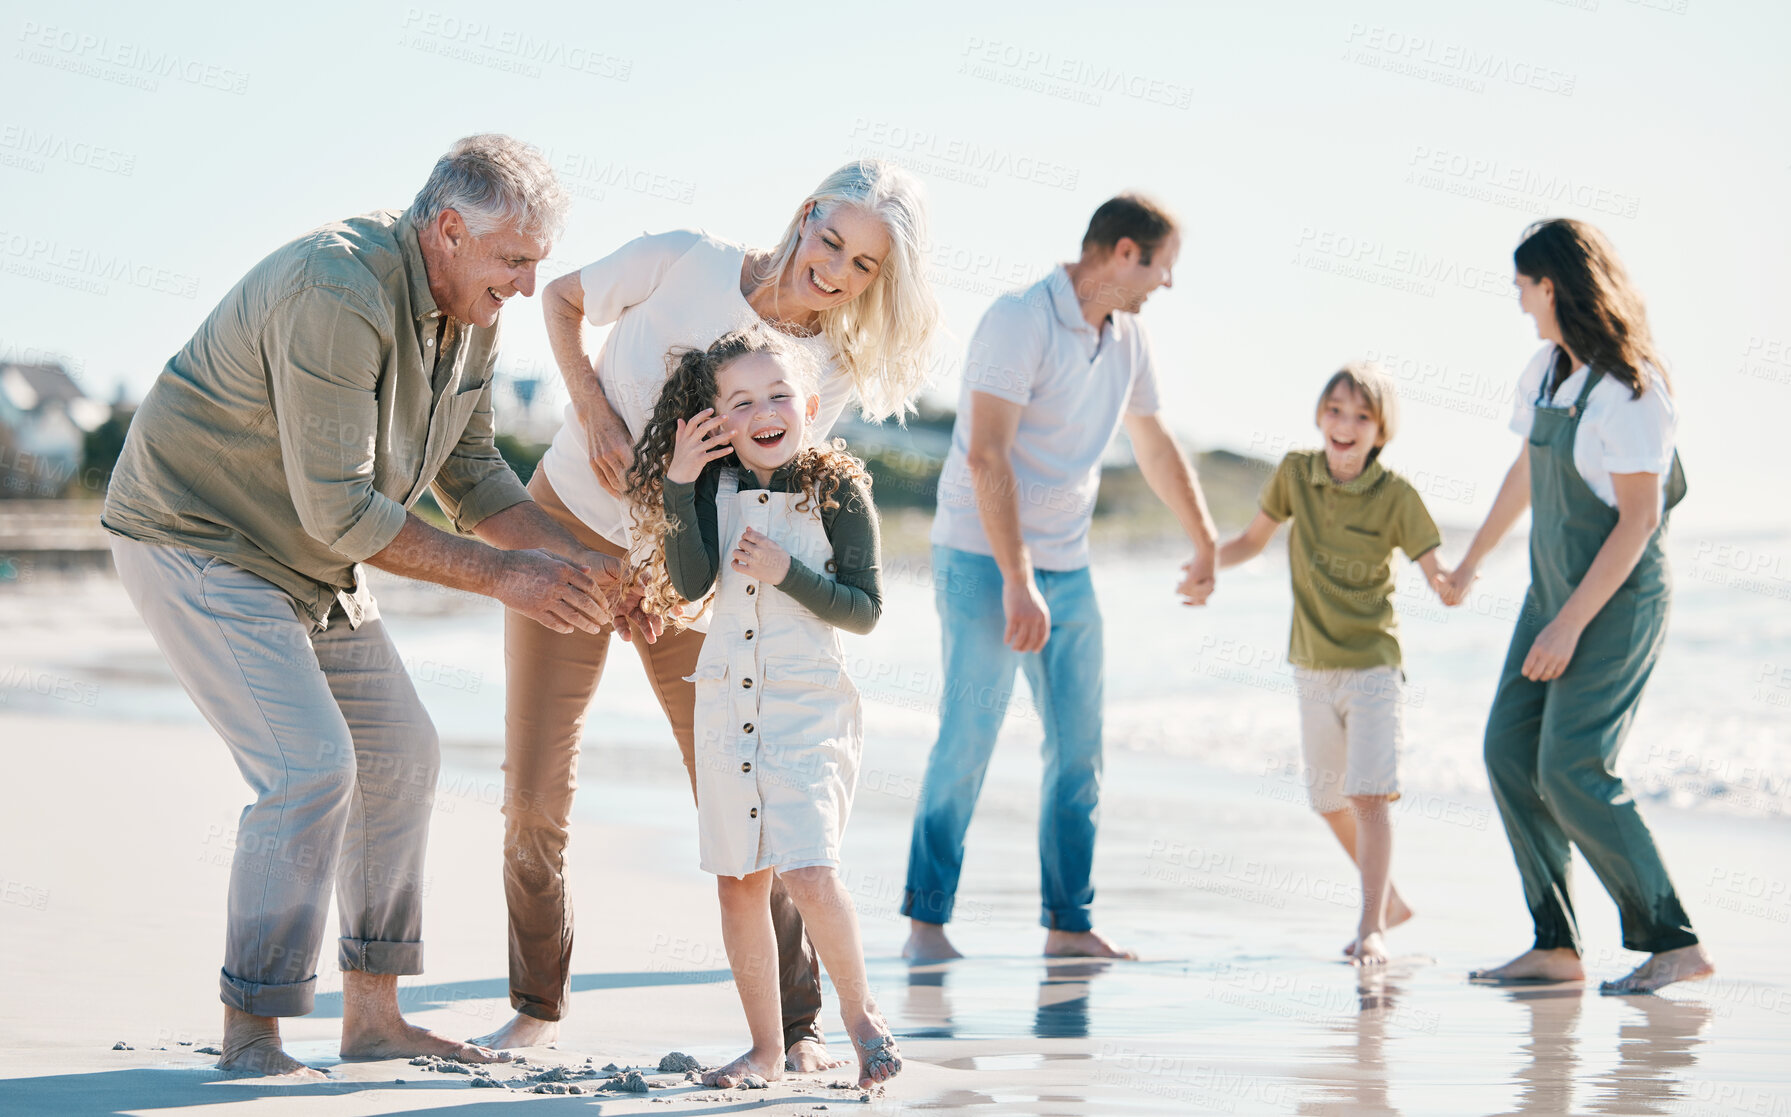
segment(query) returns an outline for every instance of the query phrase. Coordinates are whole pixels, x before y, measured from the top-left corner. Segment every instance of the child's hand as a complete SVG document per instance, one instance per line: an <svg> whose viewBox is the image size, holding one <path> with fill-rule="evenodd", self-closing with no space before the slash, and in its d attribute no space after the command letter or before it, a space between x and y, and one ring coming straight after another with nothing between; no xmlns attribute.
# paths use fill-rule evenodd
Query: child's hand
<svg viewBox="0 0 1791 1117"><path fill-rule="evenodd" d="M787 551L770 538L749 527L744 532L739 543L730 560L734 569L775 586L780 583L790 570L791 558Z"/></svg>
<svg viewBox="0 0 1791 1117"><path fill-rule="evenodd" d="M1432 579L1433 587L1445 605L1453 607L1465 602L1472 584L1477 578L1477 574L1471 567L1459 566L1452 570L1439 567Z"/></svg>
<svg viewBox="0 0 1791 1117"><path fill-rule="evenodd" d="M665 475L668 480L683 484L690 484L696 481L707 464L733 452L733 447L723 428L723 419L710 408L706 408L687 420L680 419L677 424L673 455Z"/></svg>
<svg viewBox="0 0 1791 1117"><path fill-rule="evenodd" d="M1213 554L1209 553L1204 556L1198 554L1182 566L1184 576L1175 591L1183 600L1183 605L1196 606L1204 605L1216 585Z"/></svg>

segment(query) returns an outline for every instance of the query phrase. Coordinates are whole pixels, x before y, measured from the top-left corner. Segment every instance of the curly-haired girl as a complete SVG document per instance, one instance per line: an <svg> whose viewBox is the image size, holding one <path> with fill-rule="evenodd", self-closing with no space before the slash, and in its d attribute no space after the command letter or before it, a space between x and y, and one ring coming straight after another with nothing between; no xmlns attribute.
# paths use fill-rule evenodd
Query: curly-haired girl
<svg viewBox="0 0 1791 1117"><path fill-rule="evenodd" d="M864 466L842 448L805 445L819 403L814 369L806 353L757 327L725 336L704 350L674 351L675 366L634 452L628 487L640 551L652 551L643 568L649 609L714 599L709 627L693 679L697 687L695 760L702 869L717 875L725 945L753 1039L750 1052L705 1076L705 1084L731 1088L749 1074L775 1080L785 1069L777 956L769 899L774 872L791 894L840 999L843 1021L859 1053L861 1085L869 1088L902 1069L893 1038L870 996L855 906L838 877L839 849L856 782L862 739L859 697L846 671L837 629L866 634L882 609L877 523Z"/></svg>

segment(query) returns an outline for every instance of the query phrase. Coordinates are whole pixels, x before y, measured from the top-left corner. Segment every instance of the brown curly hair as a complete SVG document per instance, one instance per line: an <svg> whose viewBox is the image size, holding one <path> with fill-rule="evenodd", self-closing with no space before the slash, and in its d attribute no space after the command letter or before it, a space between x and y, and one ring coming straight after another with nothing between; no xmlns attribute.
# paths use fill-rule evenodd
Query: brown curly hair
<svg viewBox="0 0 1791 1117"><path fill-rule="evenodd" d="M818 373L813 356L768 327L752 326L722 336L706 349L676 347L667 356L669 375L647 423L633 449L633 463L627 473L627 497L637 543L636 553L646 552L631 574L642 594L642 611L663 615L676 627L684 627L700 610L685 608L688 604L673 587L665 560L665 539L679 527L665 508L664 481L674 453L678 423L717 405L719 371L748 354L766 353L775 357L803 398L818 394ZM863 463L847 451L844 440L836 439L822 445L800 449L789 464L799 511L837 509L840 486L856 481L868 491L871 481ZM707 462L699 479L726 468L744 469L735 454Z"/></svg>
<svg viewBox="0 0 1791 1117"><path fill-rule="evenodd" d="M1652 365L1672 390L1665 364L1655 348L1642 299L1606 237L1592 225L1572 219L1555 218L1531 223L1514 253L1515 270L1534 281L1549 278L1554 284L1555 312L1562 338L1575 358L1623 383L1638 399L1650 385L1646 365ZM1557 347L1552 366L1551 392L1566 380L1574 367L1566 352Z"/></svg>

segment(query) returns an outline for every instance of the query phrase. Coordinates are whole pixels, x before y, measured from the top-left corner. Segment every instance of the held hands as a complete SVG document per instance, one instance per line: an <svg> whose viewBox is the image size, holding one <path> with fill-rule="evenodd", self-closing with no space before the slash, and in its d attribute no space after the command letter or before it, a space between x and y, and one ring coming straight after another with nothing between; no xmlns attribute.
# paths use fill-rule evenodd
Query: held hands
<svg viewBox="0 0 1791 1117"><path fill-rule="evenodd" d="M1006 621L1004 643L1020 654L1041 651L1050 635L1050 617L1049 610L1033 579L1029 575L1022 580L1014 579L1005 580L1003 588L1003 604Z"/></svg>
<svg viewBox="0 0 1791 1117"><path fill-rule="evenodd" d="M1478 575L1475 567L1465 562L1452 570L1439 567L1431 581L1433 588L1445 605L1452 607L1460 604L1467 599L1470 590Z"/></svg>
<svg viewBox="0 0 1791 1117"><path fill-rule="evenodd" d="M566 634L576 631L598 633L612 615L611 596L602 582L608 579L612 584L616 575L603 569L603 563L620 568L615 559L589 552L586 557L600 560L597 566L571 562L543 549L500 551L502 561L491 594L508 608L530 618L557 633Z"/></svg>
<svg viewBox="0 0 1791 1117"><path fill-rule="evenodd" d="M1184 576L1175 591L1185 606L1203 606L1216 586L1215 564L1216 554L1212 551L1196 552L1195 557L1181 566Z"/></svg>
<svg viewBox="0 0 1791 1117"><path fill-rule="evenodd" d="M705 408L687 420L681 418L677 424L673 455L665 475L667 479L683 484L694 483L708 463L732 453L733 447L724 426L724 420L711 408Z"/></svg>
<svg viewBox="0 0 1791 1117"><path fill-rule="evenodd" d="M1533 643L1521 667L1521 674L1530 681L1543 682L1559 678L1570 663L1582 631L1579 626L1558 616L1542 629Z"/></svg>
<svg viewBox="0 0 1791 1117"><path fill-rule="evenodd" d="M772 539L749 527L742 534L739 544L732 554L730 563L734 569L774 586L780 583L790 570L791 558L787 551Z"/></svg>

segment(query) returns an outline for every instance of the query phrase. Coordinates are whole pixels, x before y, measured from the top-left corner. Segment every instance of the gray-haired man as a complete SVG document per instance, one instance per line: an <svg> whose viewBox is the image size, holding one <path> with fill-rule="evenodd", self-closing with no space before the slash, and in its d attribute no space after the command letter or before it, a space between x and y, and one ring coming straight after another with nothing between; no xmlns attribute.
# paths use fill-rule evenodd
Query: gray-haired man
<svg viewBox="0 0 1791 1117"><path fill-rule="evenodd" d="M440 159L409 211L380 211L321 227L280 248L248 272L161 373L138 410L112 482L103 517L123 584L182 684L225 742L257 798L242 814L232 870L221 994L226 1007L222 1068L302 1078L320 1076L281 1050L277 1018L309 1013L332 885L339 905L344 1057L444 1056L482 1062L502 1056L406 1024L397 1010L396 975L422 972L421 913L425 844L439 760L436 733L383 626L359 564L493 597L559 632L641 623L611 592L621 574L614 560L585 549L537 507L494 448L491 391L499 314L508 297L533 293L536 270L560 224L567 199L538 151L506 136L484 135L465 138ZM439 531L406 510L429 488L464 537Z"/></svg>

